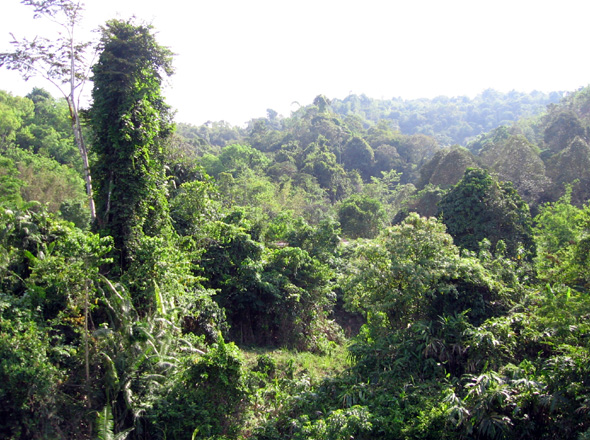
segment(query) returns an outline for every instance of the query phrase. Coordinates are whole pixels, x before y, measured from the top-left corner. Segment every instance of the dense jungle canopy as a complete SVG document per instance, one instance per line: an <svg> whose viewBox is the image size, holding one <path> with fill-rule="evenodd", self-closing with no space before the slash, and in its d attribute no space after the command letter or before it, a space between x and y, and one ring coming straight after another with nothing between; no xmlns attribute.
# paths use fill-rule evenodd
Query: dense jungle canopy
<svg viewBox="0 0 590 440"><path fill-rule="evenodd" d="M240 128L221 121L198 125L176 122L162 92L162 82L173 73L170 49L160 45L151 26L131 20L111 20L102 27L98 58L91 68L92 104L76 113L68 94L58 99L40 87L21 97L0 90L0 437L8 439L581 439L590 439L590 88L551 94L485 91L475 98L442 96L431 100L374 99L355 95L336 100L320 95L285 118L273 110ZM23 69L16 54L0 54L3 66ZM80 78L63 66L66 78Z"/></svg>

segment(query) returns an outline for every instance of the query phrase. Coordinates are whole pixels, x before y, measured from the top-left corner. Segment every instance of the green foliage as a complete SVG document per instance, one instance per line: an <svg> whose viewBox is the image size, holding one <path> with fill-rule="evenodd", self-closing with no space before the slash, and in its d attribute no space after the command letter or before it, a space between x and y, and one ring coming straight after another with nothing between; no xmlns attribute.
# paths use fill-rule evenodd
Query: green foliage
<svg viewBox="0 0 590 440"><path fill-rule="evenodd" d="M539 275L542 279L569 283L573 283L580 268L572 268L575 250L583 236L585 211L570 204L572 190L571 185L557 202L546 204L540 207L539 213L535 218L535 238L538 249L538 256L536 260L536 265Z"/></svg>
<svg viewBox="0 0 590 440"><path fill-rule="evenodd" d="M553 183L552 194L562 194L564 185L571 184L574 190L571 197L573 202L578 206L583 205L586 201L590 199L590 162L590 146L586 137L575 137L561 150L546 160L547 174L551 179ZM551 199L556 199L555 195Z"/></svg>
<svg viewBox="0 0 590 440"><path fill-rule="evenodd" d="M507 126L500 126L495 128L487 133L483 133L474 140L469 143L467 147L472 153L478 155L483 149L488 149L498 143L501 143L508 139L511 134Z"/></svg>
<svg viewBox="0 0 590 440"><path fill-rule="evenodd" d="M0 323L0 337L5 363L2 378L7 401L14 403L14 407L5 406L11 413L1 417L8 422L2 429L16 430L12 433L2 432L8 438L57 438L64 432L71 433L71 438L79 438L87 432L80 427L88 423L88 391L83 381L85 365L89 366L84 341L88 342L87 325L87 312L96 299L94 284L98 278L98 267L107 262L106 255L110 249L110 239L83 232L41 210L34 212L2 209L0 216L0 252L2 256L0 289L2 300Z"/></svg>
<svg viewBox="0 0 590 440"><path fill-rule="evenodd" d="M59 212L61 217L65 220L74 223L75 226L81 229L86 230L90 227L90 218L87 206L87 204L79 200L75 201L64 201L60 206Z"/></svg>
<svg viewBox="0 0 590 440"><path fill-rule="evenodd" d="M205 250L199 261L206 279L205 286L219 291L215 298L219 305L225 309L231 326L230 335L233 340L241 344L258 344L285 345L302 349L324 350L328 340L339 337L336 326L326 318L334 299L330 286L332 275L330 269L303 249L296 247L265 248L248 234L243 227L223 222L216 222L209 225ZM330 245L320 241L314 251L319 255ZM328 231L327 241L334 238Z"/></svg>
<svg viewBox="0 0 590 440"><path fill-rule="evenodd" d="M357 136L353 136L344 146L342 154L344 166L350 170L358 170L365 180L368 180L371 174L374 162L374 153L370 145L361 137Z"/></svg>
<svg viewBox="0 0 590 440"><path fill-rule="evenodd" d="M490 320L478 329L472 329L467 343L473 360L483 354L481 350L485 345L487 353L478 364L477 373L463 376L460 384L453 385L446 400L453 403L448 414L460 434L494 438L521 438L526 437L553 438L566 436L572 438L585 431L590 423L585 410L587 403L587 341L577 337L579 331L585 332L587 327L580 319L588 310L587 299L568 289L548 288L527 298L520 308L511 315Z"/></svg>
<svg viewBox="0 0 590 440"><path fill-rule="evenodd" d="M439 203L439 208L442 219L458 246L475 251L478 247L478 243L485 238L489 239L494 247L499 240L504 240L507 247L507 254L512 257L529 259L536 253L532 235L532 222L527 205L516 192L510 183L504 182L498 182L485 170L471 168L466 170L464 177L452 190L445 195Z"/></svg>
<svg viewBox="0 0 590 440"><path fill-rule="evenodd" d="M170 213L174 227L177 233L181 235L198 235L200 231L204 228L206 223L217 219L219 210L218 194L216 188L210 180L196 180L183 183L178 189L174 197L170 202Z"/></svg>
<svg viewBox="0 0 590 440"><path fill-rule="evenodd" d="M272 377L276 374L277 366L276 361L268 355L260 355L257 359L257 363L252 370L258 372L262 373L267 376Z"/></svg>
<svg viewBox="0 0 590 440"><path fill-rule="evenodd" d="M185 358L182 373L176 382L155 404L148 417L150 424L148 431L151 439L196 439L219 438L223 436L233 436L240 424L246 396L246 390L244 385L243 360L237 347L231 343L225 344L221 338L206 353L198 357L190 356Z"/></svg>
<svg viewBox="0 0 590 440"><path fill-rule="evenodd" d="M546 175L546 168L538 153L538 149L522 135L512 135L483 149L480 153L481 163L490 170L498 174L498 179L511 182L521 197L529 203L537 203L543 193L549 185L549 179Z"/></svg>
<svg viewBox="0 0 590 440"><path fill-rule="evenodd" d="M487 122L465 124L475 135L495 117L503 114L511 121L518 112L513 109L508 112L499 101L506 102L518 101L524 113L540 110L539 101L556 101L560 94L549 97L538 93L528 96L516 93L504 94L488 91L474 101L463 98L438 98L430 103L426 100L405 103L421 116L413 118L419 126L423 121L428 126L409 132L394 123L405 104L395 101L386 113L364 113L358 109L366 106L387 107L386 103L355 97L345 104L347 117L343 117L322 98L315 105L303 107L289 118L268 117L251 120L247 130L234 129L233 136L240 148L234 147L234 156L244 153L241 160L228 162L224 152L212 152L203 156L203 163L220 181L229 203L263 205L266 211L271 204L269 198L284 197L285 201L297 202L297 212L305 215L308 221L315 222L318 217L310 212L318 205L335 204L353 194L364 193L374 197L373 179L393 171L399 174L401 185L417 183L420 189L431 183L446 187L456 184L467 167L479 164L479 159L458 148L442 151L437 140L429 135L437 133L435 127L439 128L453 122L446 121L429 124L429 119L443 117L439 112L450 107L456 113L465 106L481 106L481 113L470 108L469 113L473 116L480 113ZM517 128L504 128L495 136L482 138L472 151L479 152L483 147L496 153L487 155L489 164L503 176L515 180L516 187L528 201L535 202L547 196L549 181L536 144L525 145L517 135L531 127L524 123ZM245 171L238 172L252 155L248 148L265 155L266 163L262 168L255 159L252 165L256 178L245 179ZM265 199L247 196L251 188L261 187L267 176L274 185L280 185L280 192L267 188L257 193L269 194ZM187 141L196 143L195 136L206 143L205 134L214 127L209 124L187 131ZM390 194L379 200L388 208L390 218L399 210L400 201L385 200ZM538 121L534 128L535 143L539 141L538 133L543 129ZM526 167L525 176L519 176L517 168ZM452 136L460 135L461 127L455 127ZM422 213L435 213L434 205ZM496 113L491 110L496 105L503 109ZM505 142L509 136L519 141ZM195 147L201 152L205 148L200 144ZM291 209L294 203L282 203ZM307 204L306 209L299 207L301 203ZM433 106L438 111L429 111ZM495 162L494 157L503 159ZM231 173L231 178L223 172Z"/></svg>
<svg viewBox="0 0 590 440"><path fill-rule="evenodd" d="M123 278L130 288L115 284L99 275L99 268L108 263L111 240L73 228L70 224L58 221L42 213L21 213L4 210L2 214L2 281L1 290L9 293L7 297L12 307L3 311L2 322L9 326L12 321L43 330L35 338L44 343L45 351L51 354L49 365L35 363L46 370L38 376L54 371L68 375L63 388L54 386L46 401L47 409L33 405L30 414L40 425L52 422L45 430L66 429L69 433L88 423L92 408L103 413L102 433L121 436L133 428L139 439L144 435L142 420L143 415L161 393L166 382L180 366L178 355L181 346L186 350L195 351L190 342L180 338L182 322L188 320L212 327L208 331L217 334L217 325L223 314L217 317L205 316L211 303L209 293L200 288L185 254L172 247L165 247L160 238L145 237L138 250L142 264L132 265ZM13 419L15 424L28 425L28 413L20 412ZM44 359L40 349L31 350L39 360ZM26 366L24 355L16 351L21 363ZM131 298L130 289L142 293ZM90 326L98 325L89 338ZM137 309L133 304L134 300L141 302ZM108 414L112 414L112 427L109 421ZM26 313L33 316L25 320ZM194 325L191 332L198 330Z"/></svg>
<svg viewBox="0 0 590 440"><path fill-rule="evenodd" d="M588 333L590 270L590 225L587 195L589 91L581 90L547 111L547 116L495 130L469 146L478 157L461 148L438 149L452 138L464 141L498 120L507 121L548 97L510 94L517 102L509 110L501 104L508 96L488 90L475 100L440 97L430 101L378 101L352 96L341 102L321 96L286 119L271 111L242 128L210 122L200 127L182 125L174 137L170 110L161 97L161 80L171 71L169 50L157 45L151 27L115 20L103 27L100 58L95 70L94 104L89 116L95 132L100 236L87 231L81 180L76 176L66 105L37 88L25 99L0 93L0 362L0 436L12 439L45 438L172 438L349 439L586 438L590 430ZM244 361L238 348L222 336L242 345L283 346L299 352L268 352L259 347ZM575 176L560 200L540 206L533 235L528 208L516 192L532 203L555 199ZM335 319L349 328L363 327L347 348ZM499 183L485 171L465 168L478 162L515 184ZM538 286L527 261L537 245ZM407 213L433 214L440 199L442 221ZM60 221L31 200L37 200L73 223ZM349 243L340 239L341 232L352 238L365 237ZM381 230L393 216L399 225ZM469 118L462 117L464 105L471 105ZM46 2L57 9L70 2ZM454 110L443 119L442 108Z"/></svg>
<svg viewBox="0 0 590 440"><path fill-rule="evenodd" d="M121 277L121 281L130 289L135 306L141 314L153 314L159 307L157 298L158 292L167 297L169 301L182 302L186 293L199 288L199 280L192 273L191 254L187 248L183 252L179 252L180 243L176 243L163 237L151 237L145 236L134 244L134 258L130 263L125 272Z"/></svg>
<svg viewBox="0 0 590 440"><path fill-rule="evenodd" d="M37 212L2 209L0 213L0 224L2 231L0 242L5 256L2 289L14 295L23 295L29 288L28 297L33 305L51 316L70 308L68 301L73 300L79 305L78 293L84 288L86 279L95 279L99 266L107 262L106 254L110 249L110 241L109 237L101 238L97 235L84 233L68 224L58 220L41 210Z"/></svg>
<svg viewBox="0 0 590 440"><path fill-rule="evenodd" d="M206 172L212 176L217 178L220 173L231 173L234 178L248 170L260 171L265 169L271 161L260 151L248 146L237 144L232 144L223 148L218 156L206 155L201 159Z"/></svg>
<svg viewBox="0 0 590 440"><path fill-rule="evenodd" d="M243 207L259 207L266 212L274 212L276 205L276 187L271 183L267 177L258 175L252 170L247 169L234 178L231 173L222 173L218 176L217 180L219 191L225 206L230 207L238 206Z"/></svg>
<svg viewBox="0 0 590 440"><path fill-rule="evenodd" d="M177 358L180 344L186 349L192 345L180 339L180 323L189 319L207 321L202 315L211 299L191 274L186 255L171 247L166 248L159 238L145 238L140 247L141 264L131 266L124 279L132 289L142 292L141 315L134 306L128 289L121 285L116 285L99 275L99 268L108 262L111 240L78 230L43 213L26 213L4 210L1 217L2 283L3 299L1 336L6 337L2 347L15 353L4 352L4 360L17 359L23 373L31 370L40 386L47 377L56 378L38 391L19 385L22 390L31 390L27 396L28 408L16 398L7 397L22 409L10 408L12 423L2 427L23 434L13 438L31 438L30 430L50 436L61 428L72 434L91 421L92 405L102 414L102 424L95 427L105 435L121 437L132 429L142 439L142 415L160 394L166 381L180 365ZM9 330L13 325L30 329L30 340L40 345L34 346L19 342ZM21 373L12 367L6 374L6 383L15 383ZM27 358L29 351L35 360L30 368ZM94 324L99 325L90 339L89 332ZM207 322L216 334L216 322ZM13 349L4 343L9 341L16 343ZM2 392L13 393L12 385ZM78 434L83 437L87 433L84 429ZM42 405L35 403L37 398L41 399Z"/></svg>
<svg viewBox="0 0 590 440"><path fill-rule="evenodd" d="M328 349L330 340L339 340L340 336L337 326L328 319L328 313L332 309L335 297L332 291L330 281L333 275L328 267L309 255L306 251L299 248L286 247L267 253L268 263L265 267L262 276L264 290L272 299L266 304L271 333L275 339L275 343L282 344L302 350L309 350L319 352L324 352Z"/></svg>
<svg viewBox="0 0 590 440"><path fill-rule="evenodd" d="M116 248L121 252L120 263L124 270L133 258L133 245L143 234L150 236L166 233L169 228L168 206L166 198L164 163L164 141L172 130L171 114L161 95L162 74L172 74L171 51L157 44L151 26L137 25L129 21L112 20L102 29L101 52L98 62L93 68L93 104L90 114L90 120L95 136L93 150L97 156L93 172L95 176L98 225L100 229L113 236Z"/></svg>
<svg viewBox="0 0 590 440"><path fill-rule="evenodd" d="M198 127L190 124L183 123L179 123L177 129L178 134L196 148L199 156L209 153L217 152L221 148L231 144L239 143L243 135L243 130L238 127L233 126L225 121L210 121Z"/></svg>
<svg viewBox="0 0 590 440"><path fill-rule="evenodd" d="M0 149L3 151L15 141L17 132L25 122L32 115L34 106L30 99L18 97L14 97L10 94L0 90Z"/></svg>
<svg viewBox="0 0 590 440"><path fill-rule="evenodd" d="M107 411L112 411L114 432L118 433L133 428L139 429L138 435L142 435L138 421L147 406L151 405L165 383L165 378L179 366L174 350L179 330L172 322L174 318L165 311L172 304L161 297L159 311L142 319L133 306L131 296L123 286L113 284L103 277L101 289L102 296L101 301L104 305L107 319L92 335L96 340L95 362L101 366L97 380L99 385L95 399L110 407Z"/></svg>
<svg viewBox="0 0 590 440"><path fill-rule="evenodd" d="M26 202L35 201L47 206L50 211L57 212L64 203L86 202L86 196L84 190L84 182L78 173L70 167L61 164L50 158L37 155L30 152L15 148L11 148L4 153L4 158L8 160L3 162L6 167L4 181L8 191L12 191L13 197L18 201L15 191L19 186L21 198ZM16 174L14 168L19 172Z"/></svg>
<svg viewBox="0 0 590 440"><path fill-rule="evenodd" d="M49 205L51 211L56 212L62 204L87 204L87 199L84 194L84 185L80 174L82 170L80 157L72 139L72 128L69 121L70 115L66 102L53 99L45 90L35 88L26 98L14 98L0 91L0 118L4 118L4 135L5 141L2 146L2 163L0 167L0 183L3 187L2 193L4 197L17 204L21 203L23 198L26 202L34 200ZM86 215L81 209L77 220L83 224L82 217Z"/></svg>
<svg viewBox="0 0 590 440"><path fill-rule="evenodd" d="M313 257L324 263L331 262L337 253L337 249L340 242L340 232L341 234L340 224L334 219L329 217L320 221L316 226L308 225L300 216L295 222L292 230L287 233L284 237L289 246L300 248L306 251Z"/></svg>
<svg viewBox="0 0 590 440"><path fill-rule="evenodd" d="M16 136L16 144L21 148L53 159L62 164L72 166L82 175L83 170L82 160L74 142L70 117L70 110L65 100L55 100L46 90L35 88L27 96L34 104L34 113L19 130Z"/></svg>
<svg viewBox="0 0 590 440"><path fill-rule="evenodd" d="M132 430L131 428L115 434L114 431L114 423L111 409L107 404L101 411L97 412L97 435L96 433L97 440L126 440L130 431Z"/></svg>
<svg viewBox="0 0 590 440"><path fill-rule="evenodd" d="M219 192L220 199L225 207L230 208L239 207L258 207L266 214L274 214L281 208L279 199L290 197L290 187L281 189L272 183L265 171L270 163L270 159L263 153L251 147L237 144L232 144L223 148L218 156L207 154L202 157L200 161L207 173L215 178Z"/></svg>
<svg viewBox="0 0 590 440"><path fill-rule="evenodd" d="M422 216L429 217L435 217L438 212L438 204L449 190L444 190L437 186L432 185L428 185L423 189L417 192L413 185L407 185L405 192L406 198L401 204L400 202L401 208L397 212L392 222L394 224L398 223L406 217L411 212L415 212Z"/></svg>
<svg viewBox="0 0 590 440"><path fill-rule="evenodd" d="M366 314L375 325L387 328L403 328L418 320L436 320L439 315L452 315L466 312L472 322L478 323L499 312L508 305L509 299L504 297L506 293L495 277L475 258L461 256L450 235L446 233L444 225L433 218L427 219L411 213L401 224L387 230L376 240L359 246L344 283L345 299L349 306Z"/></svg>
<svg viewBox="0 0 590 440"><path fill-rule="evenodd" d="M418 189L423 189L427 184L436 185L445 189L457 184L463 176L467 168L476 166L476 159L469 151L464 148L452 147L436 152L432 159L425 164L420 169L420 178L416 185Z"/></svg>
<svg viewBox="0 0 590 440"><path fill-rule="evenodd" d="M348 187L350 183L346 177L346 173L342 166L338 163L336 154L330 150L328 140L321 135L317 141L311 144L305 149L302 172L307 173L315 177L318 183L327 193L332 203L345 197L349 191Z"/></svg>
<svg viewBox="0 0 590 440"><path fill-rule="evenodd" d="M54 410L59 394L59 385L65 378L65 372L61 370L50 360L52 349L48 332L19 314L17 302L3 294L0 298L0 402L0 437L8 439L17 439L34 438L40 436L51 438L57 434L58 416Z"/></svg>
<svg viewBox="0 0 590 440"><path fill-rule="evenodd" d="M30 274L26 280L26 284L33 304L37 303L43 317L47 319L66 316L80 317L85 307L85 295L89 289L89 285L97 280L99 266L110 261L107 257L110 247L111 241L108 237L102 238L93 234L85 234L76 229L68 229L62 226L59 239L54 242L42 242L35 253L24 253L28 260Z"/></svg>
<svg viewBox="0 0 590 440"><path fill-rule="evenodd" d="M327 417L312 421L307 418L302 417L295 426L296 434L292 437L295 439L306 439L310 438L326 440L344 440L352 437L361 439L370 437L372 425L370 413L366 407L360 406L352 406L351 408L341 409L331 411Z"/></svg>
<svg viewBox="0 0 590 440"><path fill-rule="evenodd" d="M22 204L21 188L25 183L18 178L19 173L13 160L9 158L0 156L0 203L14 205L18 206Z"/></svg>
<svg viewBox="0 0 590 440"><path fill-rule="evenodd" d="M547 117L548 119L546 127L544 131L544 142L548 149L555 153L565 149L570 142L576 137L585 135L585 131L581 122L574 111L565 108L561 108L556 111L551 112Z"/></svg>
<svg viewBox="0 0 590 440"><path fill-rule="evenodd" d="M563 195L564 185L572 185L572 203L579 207L583 205L590 196L588 192L590 177L587 170L590 163L590 150L588 146L588 128L590 124L588 117L588 89L584 88L569 94L558 104L548 105L546 113L533 118L521 119L511 126L500 127L487 134L482 135L469 145L470 150L479 155L481 164L496 172L501 180L512 181L515 188L531 207L531 211L535 213L538 205L556 200Z"/></svg>
<svg viewBox="0 0 590 440"><path fill-rule="evenodd" d="M381 203L375 199L360 195L353 195L341 203L338 208L338 216L342 229L343 234L351 238L374 238L380 231L386 222L386 212Z"/></svg>
<svg viewBox="0 0 590 440"><path fill-rule="evenodd" d="M82 165L81 170L84 174L90 214L93 220L96 218L89 164L89 157L83 134L79 105L84 84L88 78L89 66L86 62L87 49L91 46L91 42L79 42L76 38L78 34L77 27L82 18L83 4L70 0L22 0L23 5L34 7L34 18L45 18L57 25L59 30L54 40L41 36L36 36L32 40L15 38L10 42L15 51L0 54L0 65L10 70L17 70L25 80L38 76L48 81L59 90L67 102L73 135L80 157ZM54 141L56 136L50 136Z"/></svg>

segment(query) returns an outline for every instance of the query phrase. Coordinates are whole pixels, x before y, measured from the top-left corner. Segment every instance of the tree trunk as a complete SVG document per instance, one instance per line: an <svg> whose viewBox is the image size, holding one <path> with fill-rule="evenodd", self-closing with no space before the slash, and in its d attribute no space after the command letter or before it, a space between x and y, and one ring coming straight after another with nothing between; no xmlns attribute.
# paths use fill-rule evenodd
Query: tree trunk
<svg viewBox="0 0 590 440"><path fill-rule="evenodd" d="M96 211L93 197L92 184L88 156L88 152L84 142L81 130L81 126L79 120L79 116L76 108L71 103L72 119L72 125L75 141L83 162L84 172L84 176L86 187L86 191L88 198L89 207L92 221L94 222L96 218Z"/></svg>
<svg viewBox="0 0 590 440"><path fill-rule="evenodd" d="M70 77L70 91L69 104L72 122L72 127L75 141L80 153L83 162L84 172L84 177L86 185L86 190L91 218L91 221L94 222L96 218L96 211L93 197L92 184L88 156L88 152L83 138L77 104L75 101L75 90L76 86L75 81L75 62L74 39L74 26L72 25L70 32L70 60L71 64Z"/></svg>

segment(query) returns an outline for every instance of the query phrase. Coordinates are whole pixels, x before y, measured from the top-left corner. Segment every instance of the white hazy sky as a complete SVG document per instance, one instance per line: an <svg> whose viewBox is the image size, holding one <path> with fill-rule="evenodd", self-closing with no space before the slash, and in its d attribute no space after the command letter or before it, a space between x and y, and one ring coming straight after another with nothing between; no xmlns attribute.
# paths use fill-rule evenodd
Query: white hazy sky
<svg viewBox="0 0 590 440"><path fill-rule="evenodd" d="M297 107L293 101L308 105L320 92L330 98L344 98L351 93L362 94L375 98L411 98L466 95L473 96L488 88L504 91L571 91L590 83L590 58L588 54L588 18L590 14L590 1L584 0L402 0L121 0L86 0L84 30L94 29L109 19L135 17L152 23L158 33L158 41L176 53L175 63L176 71L165 91L168 103L177 110L177 121L200 124L208 120L223 120L240 125L252 118L266 115L266 109L271 108L286 116ZM19 0L3 0L0 20L0 51L9 50L10 32L18 36L49 35L51 26L44 26L42 20L33 20L31 8L21 5ZM34 84L22 82L17 74L0 69L0 88L22 96L30 91ZM34 83L52 91L50 84Z"/></svg>

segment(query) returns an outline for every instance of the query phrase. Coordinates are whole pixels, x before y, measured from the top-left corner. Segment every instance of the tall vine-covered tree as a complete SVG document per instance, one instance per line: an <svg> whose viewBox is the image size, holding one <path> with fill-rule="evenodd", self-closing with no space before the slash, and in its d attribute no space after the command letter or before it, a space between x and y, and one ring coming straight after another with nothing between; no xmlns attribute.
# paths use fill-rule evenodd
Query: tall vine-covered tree
<svg viewBox="0 0 590 440"><path fill-rule="evenodd" d="M93 149L97 157L93 172L96 177L96 195L98 228L113 236L115 245L120 253L120 263L123 270L128 266L136 243L143 235L154 236L169 230L170 225L165 187L164 152L165 139L173 132L172 112L162 96L161 87L164 77L173 73L171 51L157 43L151 26L120 20L110 20L102 29L99 60L93 68L93 105L90 112L90 121L95 134Z"/></svg>

